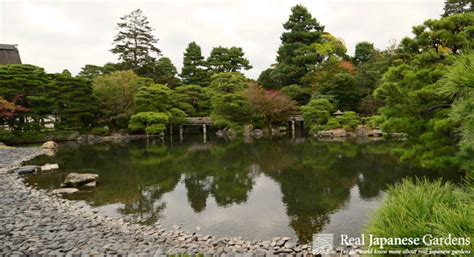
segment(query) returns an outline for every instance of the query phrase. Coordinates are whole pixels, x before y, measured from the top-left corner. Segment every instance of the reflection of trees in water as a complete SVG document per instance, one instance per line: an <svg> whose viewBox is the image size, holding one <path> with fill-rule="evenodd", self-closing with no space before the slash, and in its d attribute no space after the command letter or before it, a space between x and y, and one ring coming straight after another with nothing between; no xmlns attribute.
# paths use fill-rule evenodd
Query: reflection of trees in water
<svg viewBox="0 0 474 257"><path fill-rule="evenodd" d="M209 195L212 183L212 177L205 177L203 178L197 175L191 174L186 177L184 181L187 191L187 195L188 201L190 205L196 213L202 212L206 207L206 201Z"/></svg>
<svg viewBox="0 0 474 257"><path fill-rule="evenodd" d="M147 224L151 224L156 222L161 217L160 213L166 208L166 203L158 201L162 196L157 197L158 194L156 193L155 188L148 188L141 191L140 189L141 193L138 199L133 199L133 201L124 203L124 207L119 209L119 213L126 215L130 215L137 218L142 222Z"/></svg>
<svg viewBox="0 0 474 257"><path fill-rule="evenodd" d="M280 170L271 170L263 168L267 174L280 184L284 202L286 206L287 214L290 219L290 225L295 231L300 241L307 242L311 240L312 234L321 231L325 225L329 222L329 214L340 208L350 195L350 189L353 185L356 175L352 170L334 169L333 166L339 163L347 154L348 149L351 153L353 148L341 148L336 145L314 144L307 144L303 145L296 145L286 150L298 158L292 165Z"/></svg>
<svg viewBox="0 0 474 257"><path fill-rule="evenodd" d="M148 224L156 221L166 206L163 195L174 190L179 182L183 180L189 204L195 212L205 211L207 199L212 196L219 207L246 202L255 182L255 178L260 172L270 177L280 185L287 214L290 219L290 225L295 231L300 241L305 242L311 240L312 234L321 231L329 221L329 215L343 206L350 196L350 189L357 184L362 198L369 198L378 196L388 183L392 183L407 175L411 175L410 170L395 164L395 160L387 156L388 148L386 144L380 143L360 145L347 143L309 141L305 143L296 144L286 138L273 140L259 140L251 145L239 140L230 143L218 142L201 146L197 145L176 144L172 147L164 146L161 141L139 142L131 142L127 145L95 145L81 146L77 149L62 148L55 157L40 157L36 163L57 162L65 172L52 175L48 178L40 176L30 178L35 182L53 188L60 183L68 172L94 172L99 173L103 182L100 187L86 194L79 194L72 197L85 199L94 206L116 203L125 204L119 211L124 214L133 214L143 219Z"/></svg>

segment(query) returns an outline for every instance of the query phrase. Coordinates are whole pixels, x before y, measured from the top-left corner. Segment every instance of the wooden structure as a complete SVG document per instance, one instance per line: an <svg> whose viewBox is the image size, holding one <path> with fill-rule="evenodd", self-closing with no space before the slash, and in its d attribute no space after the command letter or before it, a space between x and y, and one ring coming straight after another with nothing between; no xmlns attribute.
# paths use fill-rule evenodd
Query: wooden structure
<svg viewBox="0 0 474 257"><path fill-rule="evenodd" d="M0 44L0 65L11 64L21 64L21 60L18 49L17 50L17 45L7 44Z"/></svg>
<svg viewBox="0 0 474 257"><path fill-rule="evenodd" d="M344 115L344 112L343 112L339 110L338 110L333 114L337 117L341 117L340 116Z"/></svg>
<svg viewBox="0 0 474 257"><path fill-rule="evenodd" d="M188 117L187 120L187 124L185 125L194 126L202 126L203 130L203 141L206 142L207 140L207 128L212 125L212 120L209 118L211 117ZM182 124L179 128L180 140L181 142L183 138L183 127Z"/></svg>
<svg viewBox="0 0 474 257"><path fill-rule="evenodd" d="M186 126L202 126L203 135L203 139L205 143L207 140L207 134L208 128L212 125L212 121L210 117L188 117L187 120ZM293 116L288 119L289 124L291 131L293 137L295 137L296 126L296 122L299 122L301 127L303 127L304 118L300 115L298 115L298 116ZM180 141L182 141L183 137L183 126L182 124L179 128Z"/></svg>

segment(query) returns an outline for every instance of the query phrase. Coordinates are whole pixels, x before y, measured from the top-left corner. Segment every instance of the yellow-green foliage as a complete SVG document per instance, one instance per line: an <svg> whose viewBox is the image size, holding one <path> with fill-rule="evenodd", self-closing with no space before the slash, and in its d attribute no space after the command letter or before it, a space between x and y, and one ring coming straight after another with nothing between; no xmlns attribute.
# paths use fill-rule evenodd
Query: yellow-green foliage
<svg viewBox="0 0 474 257"><path fill-rule="evenodd" d="M145 132L148 134L163 134L166 128L166 125L169 121L169 115L165 113L157 112L141 112L132 116L130 120L129 127L128 127L131 132Z"/></svg>
<svg viewBox="0 0 474 257"><path fill-rule="evenodd" d="M462 188L449 183L444 183L440 181L432 182L425 180L413 182L409 180L405 180L401 183L388 189L388 193L381 207L373 216L368 227L365 232L367 234L372 234L377 237L388 237L392 238L397 237L422 237L427 234L431 234L434 237L447 237L450 233L452 237L472 237L474 233L474 190L472 185ZM459 249L464 247L450 245L435 246L439 250L455 249ZM401 246L396 248L401 249L428 248L428 246ZM472 242L469 246L465 246L464 249L474 251Z"/></svg>
<svg viewBox="0 0 474 257"><path fill-rule="evenodd" d="M342 116L338 118L339 123L346 129L351 130L355 129L361 123L359 118L355 112L351 111L346 111Z"/></svg>
<svg viewBox="0 0 474 257"><path fill-rule="evenodd" d="M371 116L366 119L366 123L369 128L374 129L379 129L382 125L385 120L385 117L381 115L374 115L372 116Z"/></svg>

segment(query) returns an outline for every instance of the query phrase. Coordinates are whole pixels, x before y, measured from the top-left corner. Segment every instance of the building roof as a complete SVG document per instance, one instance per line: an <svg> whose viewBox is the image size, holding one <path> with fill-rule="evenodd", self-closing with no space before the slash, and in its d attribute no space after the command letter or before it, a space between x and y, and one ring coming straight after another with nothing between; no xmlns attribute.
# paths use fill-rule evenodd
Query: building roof
<svg viewBox="0 0 474 257"><path fill-rule="evenodd" d="M15 44L0 44L0 49L3 50L17 50L17 45Z"/></svg>
<svg viewBox="0 0 474 257"><path fill-rule="evenodd" d="M338 110L333 114L336 115L342 115L345 113L340 111L341 110Z"/></svg>
<svg viewBox="0 0 474 257"><path fill-rule="evenodd" d="M18 49L17 50L17 45L11 44L0 44L0 65L3 64L21 64L21 60Z"/></svg>

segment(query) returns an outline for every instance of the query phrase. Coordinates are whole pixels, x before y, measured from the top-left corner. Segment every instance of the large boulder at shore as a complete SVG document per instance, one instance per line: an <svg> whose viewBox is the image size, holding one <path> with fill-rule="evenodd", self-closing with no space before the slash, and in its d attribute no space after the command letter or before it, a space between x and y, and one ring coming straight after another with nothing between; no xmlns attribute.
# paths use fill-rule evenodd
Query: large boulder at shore
<svg viewBox="0 0 474 257"><path fill-rule="evenodd" d="M249 136L251 133L253 129L253 125L251 124L245 124L243 127L243 135L245 136Z"/></svg>
<svg viewBox="0 0 474 257"><path fill-rule="evenodd" d="M71 194L75 193L79 191L79 189L75 188L59 188L61 189L56 189L51 192L54 194Z"/></svg>
<svg viewBox="0 0 474 257"><path fill-rule="evenodd" d="M41 148L46 149L56 149L60 146L55 142L53 141L48 141L44 143L41 147Z"/></svg>
<svg viewBox="0 0 474 257"><path fill-rule="evenodd" d="M64 182L63 185L65 187L78 187L82 186L91 182L96 182L98 179L99 175L90 173L69 173L66 177Z"/></svg>
<svg viewBox="0 0 474 257"><path fill-rule="evenodd" d="M369 132L369 128L363 125L359 125L355 130L355 135L358 137L367 137Z"/></svg>

